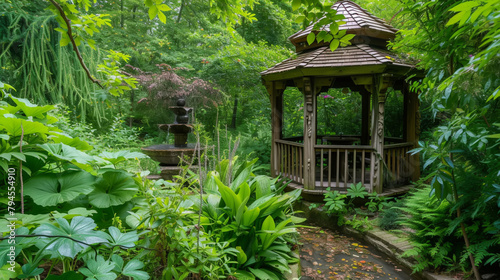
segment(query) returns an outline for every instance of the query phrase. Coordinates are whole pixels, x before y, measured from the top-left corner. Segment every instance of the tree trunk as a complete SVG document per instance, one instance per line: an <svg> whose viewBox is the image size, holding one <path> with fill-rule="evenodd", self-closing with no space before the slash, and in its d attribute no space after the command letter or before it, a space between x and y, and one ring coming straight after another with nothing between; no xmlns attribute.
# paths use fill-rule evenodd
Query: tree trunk
<svg viewBox="0 0 500 280"><path fill-rule="evenodd" d="M120 7L120 26L123 30L124 26L124 0L121 0Z"/></svg>
<svg viewBox="0 0 500 280"><path fill-rule="evenodd" d="M132 10L132 14L133 12L132 17L132 21L135 21L135 14L138 6L136 5L135 5Z"/></svg>
<svg viewBox="0 0 500 280"><path fill-rule="evenodd" d="M238 97L235 97L233 109L232 119L231 126L229 126L233 129L236 129L236 119L237 113L238 101Z"/></svg>
<svg viewBox="0 0 500 280"><path fill-rule="evenodd" d="M176 23L179 23L181 19L182 14L184 6L184 0L182 0L181 3L181 4L177 20L176 19Z"/></svg>

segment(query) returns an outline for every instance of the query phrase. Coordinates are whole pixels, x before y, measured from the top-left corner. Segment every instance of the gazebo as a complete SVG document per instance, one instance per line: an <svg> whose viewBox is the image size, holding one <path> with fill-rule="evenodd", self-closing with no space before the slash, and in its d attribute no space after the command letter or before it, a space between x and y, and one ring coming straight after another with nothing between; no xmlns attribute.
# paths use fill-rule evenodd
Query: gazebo
<svg viewBox="0 0 500 280"><path fill-rule="evenodd" d="M419 102L417 93L410 91L409 84L411 78L421 77L421 72L412 65L399 58L387 49L387 42L395 38L396 29L371 14L352 1L343 0L335 3L331 8L345 16L345 23L338 28L356 36L351 40L352 45L337 48L333 53L330 49L328 43L315 41L311 46L306 41L307 35L312 31L313 25L288 37L296 48L296 57L285 60L261 73L263 81L270 95L272 110L272 133L271 172L274 177L279 176L291 179L293 188L303 188L303 195L307 197L321 196L326 188L343 192L352 184L362 183L368 191L384 195L391 195L407 191L410 187L410 181L416 181L420 175L419 160L418 155L411 155L407 152L416 147L419 135ZM362 118L360 135L317 135L317 99L319 94L331 88L347 88L361 95ZM287 87L296 87L302 92L304 100L303 118L304 122L302 137L283 138L283 95ZM401 138L384 137L384 108L387 92L390 87L403 93L403 134Z"/></svg>

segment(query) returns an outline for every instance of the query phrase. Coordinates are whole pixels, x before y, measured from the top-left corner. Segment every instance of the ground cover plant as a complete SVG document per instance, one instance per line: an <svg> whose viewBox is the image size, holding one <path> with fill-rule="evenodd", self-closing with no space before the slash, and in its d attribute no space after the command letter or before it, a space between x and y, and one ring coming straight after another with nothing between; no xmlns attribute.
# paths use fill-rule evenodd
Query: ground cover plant
<svg viewBox="0 0 500 280"><path fill-rule="evenodd" d="M385 198L378 196L376 192L369 193L361 183L355 184L357 185L351 184L347 190L346 194L341 194L338 190L332 191L329 187L324 195L324 204L322 208L325 212L337 218L337 223L340 227L345 224L361 231L366 231L373 228L371 218L376 213L382 210L385 204ZM359 205L360 201L363 205Z"/></svg>

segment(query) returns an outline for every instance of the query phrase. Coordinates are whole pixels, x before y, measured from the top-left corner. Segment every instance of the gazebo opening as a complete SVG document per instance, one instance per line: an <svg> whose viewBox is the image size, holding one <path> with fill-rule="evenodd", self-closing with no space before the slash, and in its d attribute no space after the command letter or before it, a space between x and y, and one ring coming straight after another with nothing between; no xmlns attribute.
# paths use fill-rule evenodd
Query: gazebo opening
<svg viewBox="0 0 500 280"><path fill-rule="evenodd" d="M417 146L419 131L418 94L410 91L408 81L422 74L412 64L405 61L387 49L386 43L395 37L397 30L350 1L337 1L332 7L345 17L345 24L338 28L349 34L355 34L352 45L338 48L332 52L326 42L307 44L306 38L313 26L296 33L289 38L296 48L296 57L288 59L261 73L264 82L270 95L272 110L272 135L271 174L292 179L294 188L303 188L305 196L321 196L327 188L344 192L352 184L362 184L368 191L388 195L408 191L410 182L419 179L419 156L412 156L407 152Z"/></svg>
<svg viewBox="0 0 500 280"><path fill-rule="evenodd" d="M361 109L361 95L357 92L352 92L349 88L339 89L332 88L325 92L321 92L318 96L317 107L318 121L317 128L318 126L317 134L323 137L344 136L361 135L361 122L362 118ZM321 137L317 137L317 140L321 140Z"/></svg>
<svg viewBox="0 0 500 280"><path fill-rule="evenodd" d="M289 87L284 90L283 96L283 102L286 106L283 107L283 120L282 139L288 139L291 141L302 142L303 138L303 130L304 122L303 115L304 101L303 96L299 89L295 87Z"/></svg>

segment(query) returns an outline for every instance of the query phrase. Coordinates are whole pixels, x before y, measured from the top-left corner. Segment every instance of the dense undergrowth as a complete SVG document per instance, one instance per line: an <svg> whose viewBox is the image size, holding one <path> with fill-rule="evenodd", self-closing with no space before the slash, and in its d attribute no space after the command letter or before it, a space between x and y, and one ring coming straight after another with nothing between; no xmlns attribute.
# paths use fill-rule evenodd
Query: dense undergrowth
<svg viewBox="0 0 500 280"><path fill-rule="evenodd" d="M127 277L138 279L184 279L189 276L196 276L206 279L220 279L233 276L239 279L283 279L283 274L289 271L289 264L297 261L291 250L295 243L296 225L302 221L292 216L291 205L299 196L301 192L283 193L284 184L266 176L258 176L253 173L256 161L237 160L237 157L220 161L212 171L207 170L203 180L187 171L175 181L151 181L143 177L150 172L133 174L117 167L126 161L128 166L145 156L141 153L125 151L102 151L98 154L88 153L93 147L85 141L70 135L79 129L75 128L67 134L57 126L58 119L50 113L55 107L51 105L37 106L26 100L7 95L1 102L1 179L10 189L0 197L6 206L1 222L3 236L0 248L2 253L0 275L2 279L59 279L58 274L67 279L113 279ZM62 127L69 125L58 123Z"/></svg>

